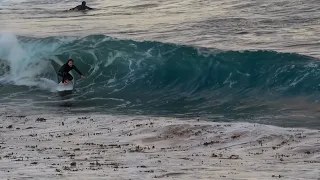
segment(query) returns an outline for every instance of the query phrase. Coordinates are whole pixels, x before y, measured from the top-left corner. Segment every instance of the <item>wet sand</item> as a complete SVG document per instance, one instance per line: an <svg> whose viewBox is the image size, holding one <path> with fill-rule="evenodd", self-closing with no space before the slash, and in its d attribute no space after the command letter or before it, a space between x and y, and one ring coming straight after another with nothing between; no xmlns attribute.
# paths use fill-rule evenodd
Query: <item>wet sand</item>
<svg viewBox="0 0 320 180"><path fill-rule="evenodd" d="M18 113L2 113L0 123L0 179L119 179L129 180L164 179L260 179L309 179L320 180L320 131L316 130L285 128L256 124L242 123L215 123L197 119L192 120L148 117L142 116L138 117L101 115L79 116L63 116L56 114L47 114L24 116Z"/></svg>

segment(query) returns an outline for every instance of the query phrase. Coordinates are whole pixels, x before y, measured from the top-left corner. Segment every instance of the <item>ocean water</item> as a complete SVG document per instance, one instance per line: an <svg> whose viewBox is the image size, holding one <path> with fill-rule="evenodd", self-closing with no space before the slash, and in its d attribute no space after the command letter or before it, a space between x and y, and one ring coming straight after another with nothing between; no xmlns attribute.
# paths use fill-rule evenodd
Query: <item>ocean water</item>
<svg viewBox="0 0 320 180"><path fill-rule="evenodd" d="M97 9L92 11L80 12L64 11L81 3L77 1L50 0L46 1L22 0L0 0L0 104L18 109L36 109L38 113L42 111L92 112L115 114L139 114L157 116L199 117L213 121L234 122L242 121L275 125L287 127L297 127L320 128L319 83L319 35L320 1L286 0L282 1L220 0L215 1L195 0L177 1L173 0L161 1L140 0L104 1L97 0L87 1L87 5ZM76 80L74 95L63 98L59 97L55 91L57 84L57 69L70 58L74 58L76 66L88 77L80 80L76 72L72 73Z"/></svg>

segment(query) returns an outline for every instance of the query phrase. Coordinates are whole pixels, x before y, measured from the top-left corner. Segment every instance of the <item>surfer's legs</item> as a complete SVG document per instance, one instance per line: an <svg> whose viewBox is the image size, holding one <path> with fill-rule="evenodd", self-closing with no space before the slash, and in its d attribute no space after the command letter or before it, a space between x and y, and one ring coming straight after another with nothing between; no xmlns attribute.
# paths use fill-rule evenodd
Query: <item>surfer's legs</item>
<svg viewBox="0 0 320 180"><path fill-rule="evenodd" d="M73 78L71 74L68 73L67 72L63 78L63 81L62 81L64 84L65 85L69 84L71 81L72 79L73 81Z"/></svg>
<svg viewBox="0 0 320 180"><path fill-rule="evenodd" d="M58 72L58 76L62 78L61 82L62 80L62 83L64 83L64 79L65 80L62 72ZM58 78L58 82L59 84L59 80Z"/></svg>
<svg viewBox="0 0 320 180"><path fill-rule="evenodd" d="M65 80L63 84L61 85L65 86L69 84L71 82L69 80Z"/></svg>
<svg viewBox="0 0 320 180"><path fill-rule="evenodd" d="M59 72L58 75L59 76L62 78L62 83L69 83L69 81L73 80L73 78L71 74L67 73L65 73Z"/></svg>
<svg viewBox="0 0 320 180"><path fill-rule="evenodd" d="M68 73L65 75L65 79L69 81L73 80L73 78L71 74Z"/></svg>

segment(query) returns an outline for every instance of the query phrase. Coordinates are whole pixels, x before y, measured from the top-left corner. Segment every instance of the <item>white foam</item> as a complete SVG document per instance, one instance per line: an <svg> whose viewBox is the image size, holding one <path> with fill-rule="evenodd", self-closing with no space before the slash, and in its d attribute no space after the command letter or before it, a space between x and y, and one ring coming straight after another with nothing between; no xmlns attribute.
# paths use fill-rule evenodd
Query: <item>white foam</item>
<svg viewBox="0 0 320 180"><path fill-rule="evenodd" d="M0 34L0 59L8 61L10 67L10 71L7 75L2 77L2 82L10 82L16 85L35 86L48 90L52 90L54 83L57 79L56 73L51 65L50 61L45 59L51 56L55 50L58 46L54 44L50 46L46 46L41 43L36 41L32 42L30 41L27 43L20 42L15 35L8 33L4 34ZM50 81L44 81L40 78L46 78ZM55 86L58 84L56 82Z"/></svg>
<svg viewBox="0 0 320 180"><path fill-rule="evenodd" d="M18 179L25 177L30 177L34 179L55 179L63 177L65 179L97 179L103 177L103 179L151 179L155 178L174 179L269 179L277 178L286 179L319 179L320 147L320 132L316 130L285 128L256 124L242 123L215 123L199 120L194 120L139 116L139 117L102 115L79 116L58 114L39 115L23 117L12 117L7 115L17 115L22 114L6 110L1 120L3 128L1 128L0 177ZM43 122L39 118L46 118ZM13 128L6 128L11 124ZM72 166L73 161L76 165Z"/></svg>

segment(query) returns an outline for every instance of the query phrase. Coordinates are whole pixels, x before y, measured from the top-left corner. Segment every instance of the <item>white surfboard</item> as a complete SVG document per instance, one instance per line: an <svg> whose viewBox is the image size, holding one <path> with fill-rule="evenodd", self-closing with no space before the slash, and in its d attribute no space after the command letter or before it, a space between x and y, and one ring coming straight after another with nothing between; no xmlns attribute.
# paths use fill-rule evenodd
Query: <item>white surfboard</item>
<svg viewBox="0 0 320 180"><path fill-rule="evenodd" d="M64 86L61 81L60 83L59 83L57 87L57 91L61 92L64 91L72 91L74 86L74 82L72 80L71 83L68 84Z"/></svg>

